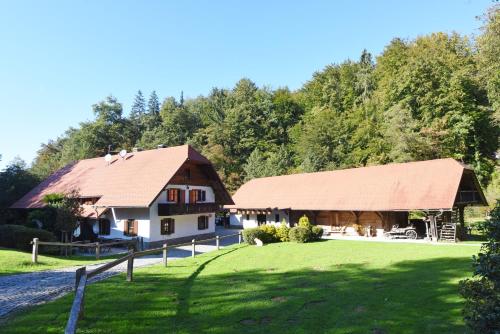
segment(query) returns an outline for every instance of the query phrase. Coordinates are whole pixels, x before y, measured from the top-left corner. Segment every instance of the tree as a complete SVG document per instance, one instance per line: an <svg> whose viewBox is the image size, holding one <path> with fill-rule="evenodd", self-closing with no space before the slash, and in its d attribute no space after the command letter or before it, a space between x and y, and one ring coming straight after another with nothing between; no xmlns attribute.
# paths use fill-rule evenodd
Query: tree
<svg viewBox="0 0 500 334"><path fill-rule="evenodd" d="M388 131L394 131L394 136L404 136L409 133L422 145L407 148L411 151L406 153L410 159L429 159L445 157L452 157L473 165L481 181L486 184L493 169L494 163L491 158L498 145L498 127L492 121L491 113L488 109L488 99L482 84L477 77L478 68L475 60L473 47L468 39L456 34L436 33L407 42L397 39L388 46L377 60L376 75L378 82L375 94L380 112L386 114ZM394 118L399 118L398 111L404 111L408 126L402 126L399 130L391 128ZM402 156L401 152L390 152L391 156ZM398 149L398 146L388 145L391 150Z"/></svg>
<svg viewBox="0 0 500 334"><path fill-rule="evenodd" d="M148 102L148 113L151 115L159 115L160 111L160 105L158 97L155 91L152 91Z"/></svg>
<svg viewBox="0 0 500 334"><path fill-rule="evenodd" d="M9 163L5 169L0 172L0 224L9 223L18 223L19 220L15 213L8 209L13 203L19 199L38 184L39 179L28 170L24 161L19 158L15 158L12 162Z"/></svg>
<svg viewBox="0 0 500 334"><path fill-rule="evenodd" d="M47 204L49 210L51 209L55 210L55 217L54 230L63 233L71 233L78 227L78 218L81 216L82 210L80 203L80 196L78 190L74 190L64 194L55 193L44 196L43 200L45 204Z"/></svg>
<svg viewBox="0 0 500 334"><path fill-rule="evenodd" d="M118 102L116 98L111 95L107 97L106 96L105 100L93 105L92 108L95 115L96 115L97 121L102 122L106 124L112 124L118 122L122 117L123 109L122 104Z"/></svg>
<svg viewBox="0 0 500 334"><path fill-rule="evenodd" d="M28 170L25 161L17 157L7 165L5 169L0 172L0 209L6 209L30 190L39 182L39 179Z"/></svg>
<svg viewBox="0 0 500 334"><path fill-rule="evenodd" d="M482 245L481 251L478 255L473 257L474 273L474 279L467 279L460 282L460 293L466 300L463 312L466 324L476 333L498 333L500 330L500 230L500 200L499 200L489 219L480 226L481 230L487 238L487 242Z"/></svg>
<svg viewBox="0 0 500 334"><path fill-rule="evenodd" d="M134 99L134 101L132 105L130 116L133 119L135 119L139 120L146 113L146 109L145 100L141 91L139 89Z"/></svg>
<svg viewBox="0 0 500 334"><path fill-rule="evenodd" d="M494 112L496 122L500 123L500 36L500 4L497 4L491 7L483 18L484 18L483 34L478 37L477 42L478 52L477 56L479 65L479 70L481 81L485 83L489 101L490 101L492 110Z"/></svg>

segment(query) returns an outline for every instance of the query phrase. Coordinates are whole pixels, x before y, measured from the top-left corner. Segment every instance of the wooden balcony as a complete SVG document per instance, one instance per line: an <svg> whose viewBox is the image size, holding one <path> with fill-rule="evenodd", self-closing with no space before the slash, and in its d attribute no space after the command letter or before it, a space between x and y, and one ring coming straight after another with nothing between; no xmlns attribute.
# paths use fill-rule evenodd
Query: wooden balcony
<svg viewBox="0 0 500 334"><path fill-rule="evenodd" d="M171 203L173 204L167 203L158 203L158 215L161 216L184 215L191 214L216 212L220 210L221 206L216 203L207 203L181 204Z"/></svg>

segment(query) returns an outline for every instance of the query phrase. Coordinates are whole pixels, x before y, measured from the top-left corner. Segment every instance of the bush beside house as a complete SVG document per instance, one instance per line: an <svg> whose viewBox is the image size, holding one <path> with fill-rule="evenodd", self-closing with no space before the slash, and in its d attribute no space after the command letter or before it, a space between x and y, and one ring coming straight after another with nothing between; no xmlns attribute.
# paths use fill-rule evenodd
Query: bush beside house
<svg viewBox="0 0 500 334"><path fill-rule="evenodd" d="M291 228L287 226L284 219L281 224L277 229L274 225L263 225L259 227L246 229L243 232L243 238L245 242L251 245L255 245L255 238L260 239L264 244L276 242L285 242L290 241L299 243L303 243L320 240L323 234L323 230L321 227L312 225L306 215L299 219L298 226Z"/></svg>

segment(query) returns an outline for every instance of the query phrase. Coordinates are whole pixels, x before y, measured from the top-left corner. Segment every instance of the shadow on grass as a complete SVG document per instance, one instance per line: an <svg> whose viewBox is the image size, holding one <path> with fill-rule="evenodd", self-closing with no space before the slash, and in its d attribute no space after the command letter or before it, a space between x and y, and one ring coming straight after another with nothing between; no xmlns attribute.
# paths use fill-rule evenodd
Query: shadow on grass
<svg viewBox="0 0 500 334"><path fill-rule="evenodd" d="M201 257L188 264L176 267L174 260L170 269L161 268L145 273L137 272L134 283L128 284L123 281L123 277L111 279L91 286L86 297L86 315L79 327L86 333L155 333L159 332L184 333L206 332L215 333L378 333L456 333L465 331L460 316L461 303L457 289L457 282L470 267L470 260L458 258L441 258L426 260L397 262L380 269L369 268L363 264L320 265L293 271L281 271L275 268L240 271L237 265L228 265L224 256L237 249L221 251L219 255L206 259ZM64 327L72 298L66 298L62 301L46 305L7 328L6 333L46 331L61 331Z"/></svg>

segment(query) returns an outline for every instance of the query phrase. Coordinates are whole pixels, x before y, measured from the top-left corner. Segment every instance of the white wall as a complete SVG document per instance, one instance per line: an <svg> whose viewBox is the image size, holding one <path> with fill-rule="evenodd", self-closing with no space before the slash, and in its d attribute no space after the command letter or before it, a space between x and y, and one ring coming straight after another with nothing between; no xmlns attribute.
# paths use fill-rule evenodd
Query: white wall
<svg viewBox="0 0 500 334"><path fill-rule="evenodd" d="M138 232L137 236L144 238L144 242L151 242L200 234L212 233L215 232L215 212L209 212L201 214L168 216L175 219L175 233L170 235L161 235L160 226L160 220L165 217L158 216L158 203L167 203L166 189L160 193L160 194L149 208L119 208L111 209L101 218L106 218L110 220L110 235L99 235L99 237L106 238L116 238L129 239L133 237L123 235L124 225L127 219L133 219L138 221ZM189 190L194 189L206 190L206 201L203 203L211 203L215 202L215 195L212 187L202 186L189 186ZM198 215L209 215L209 228L205 230L198 230ZM186 185L170 185L166 188L179 188L186 189ZM185 202L189 204L189 192L185 191Z"/></svg>
<svg viewBox="0 0 500 334"><path fill-rule="evenodd" d="M110 208L106 214L101 217L104 218L109 219L110 223L110 235L99 235L99 237L106 238L119 238L128 239L133 238L125 235L124 234L124 227L125 221L129 219L133 219L138 221L138 236L143 237L146 242L150 237L150 231L149 208Z"/></svg>
<svg viewBox="0 0 500 334"><path fill-rule="evenodd" d="M246 214L240 214L230 213L230 225L235 226L243 226L243 228L252 228L258 226L257 219L257 214L249 214L248 220ZM273 210L271 214L266 215L266 224L273 224L277 225L281 224L281 221L285 218L287 224L289 224L289 218L285 211L279 210ZM275 214L279 214L279 222L275 222Z"/></svg>
<svg viewBox="0 0 500 334"><path fill-rule="evenodd" d="M168 235L161 235L161 231L160 219L162 218L153 220L151 223L151 241L157 241L166 240L183 237L201 234L211 233L215 233L215 216L214 212L209 214L195 214L185 215L169 216L169 218L173 218L175 221L175 233ZM208 229L198 230L198 217L203 215L209 215L209 224Z"/></svg>
<svg viewBox="0 0 500 334"><path fill-rule="evenodd" d="M167 198L166 191L162 191L159 197L154 201L149 210L150 224L150 238L147 242L151 242L183 237L200 234L213 233L215 232L215 212L210 212L197 214L170 216L158 216L158 203L167 203ZM161 229L160 220L167 217L175 219L175 233L168 235L161 235ZM215 202L215 195L213 190L211 187L203 186L189 186L189 190L194 189L206 190L206 199L205 203ZM204 230L198 230L198 217L203 215L209 215L209 228ZM179 188L186 189L186 185L170 185L166 188ZM186 190L186 203L189 203L189 194Z"/></svg>

